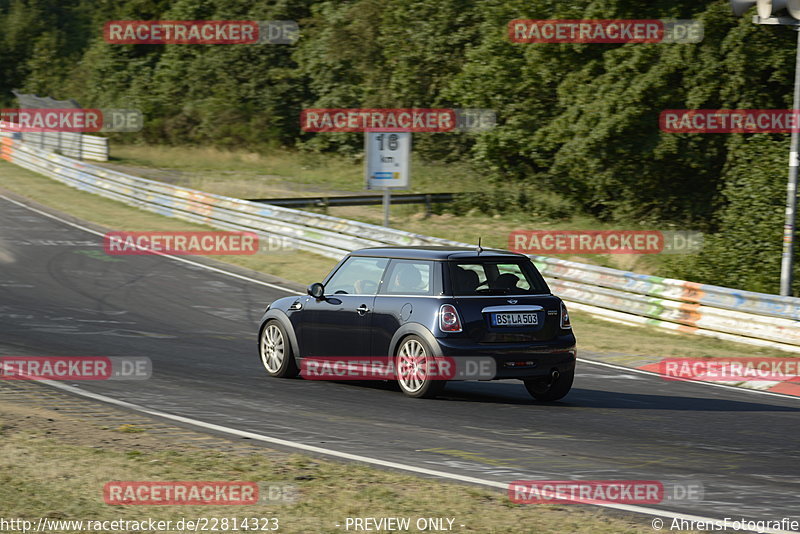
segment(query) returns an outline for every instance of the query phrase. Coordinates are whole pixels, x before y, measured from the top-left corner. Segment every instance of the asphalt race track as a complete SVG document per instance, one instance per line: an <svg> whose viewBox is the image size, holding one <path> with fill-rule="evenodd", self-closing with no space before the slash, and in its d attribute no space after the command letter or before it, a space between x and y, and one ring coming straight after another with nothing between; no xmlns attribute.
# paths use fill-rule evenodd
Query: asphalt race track
<svg viewBox="0 0 800 534"><path fill-rule="evenodd" d="M669 382L653 376L581 363L573 391L564 401L547 406L535 403L519 382L451 383L437 401L405 398L394 385L383 383L356 384L268 378L256 354L257 323L267 304L287 292L162 256L105 256L100 237L0 198L0 355L85 356L147 356L153 361L153 377L145 381L70 382L71 386L168 413L331 450L504 483L520 479L605 479L701 481L706 491L702 502L663 503L651 508L708 517L761 520L800 519L800 400L692 383Z"/></svg>

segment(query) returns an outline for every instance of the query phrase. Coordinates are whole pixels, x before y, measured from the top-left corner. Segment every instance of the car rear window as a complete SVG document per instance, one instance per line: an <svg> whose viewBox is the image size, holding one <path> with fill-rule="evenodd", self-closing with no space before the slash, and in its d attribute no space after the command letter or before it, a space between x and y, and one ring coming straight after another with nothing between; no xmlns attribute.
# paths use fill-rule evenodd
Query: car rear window
<svg viewBox="0 0 800 534"><path fill-rule="evenodd" d="M543 278L530 261L487 260L470 260L468 261L450 262L450 277L453 294L457 296L548 294L549 290Z"/></svg>

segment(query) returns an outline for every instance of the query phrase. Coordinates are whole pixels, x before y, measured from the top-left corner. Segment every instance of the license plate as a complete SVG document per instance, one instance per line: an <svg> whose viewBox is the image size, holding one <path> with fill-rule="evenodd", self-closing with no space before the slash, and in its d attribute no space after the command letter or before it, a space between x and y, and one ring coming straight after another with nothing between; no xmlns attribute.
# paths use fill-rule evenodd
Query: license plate
<svg viewBox="0 0 800 534"><path fill-rule="evenodd" d="M524 326L539 325L538 314L533 312L526 313L496 313L492 314L492 326Z"/></svg>

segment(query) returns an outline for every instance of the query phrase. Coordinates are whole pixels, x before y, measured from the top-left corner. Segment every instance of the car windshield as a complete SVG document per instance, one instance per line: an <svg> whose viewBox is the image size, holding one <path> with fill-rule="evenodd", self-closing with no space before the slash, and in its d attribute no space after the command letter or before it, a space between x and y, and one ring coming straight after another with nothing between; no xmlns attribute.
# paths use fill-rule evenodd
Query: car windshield
<svg viewBox="0 0 800 534"><path fill-rule="evenodd" d="M489 260L471 260L460 262L451 262L450 269L451 285L455 296L483 295L503 295L548 294L550 291L541 275L529 261Z"/></svg>

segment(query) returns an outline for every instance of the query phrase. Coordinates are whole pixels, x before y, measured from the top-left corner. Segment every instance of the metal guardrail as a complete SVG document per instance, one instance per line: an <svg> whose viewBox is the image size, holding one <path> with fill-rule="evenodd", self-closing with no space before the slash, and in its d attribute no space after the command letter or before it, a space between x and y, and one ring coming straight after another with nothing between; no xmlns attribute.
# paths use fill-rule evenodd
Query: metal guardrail
<svg viewBox="0 0 800 534"><path fill-rule="evenodd" d="M365 195L329 196L258 199L246 199L249 201L287 207L315 207L350 206L381 205L383 201L383 195ZM433 203L441 203L452 202L456 196L452 193L441 193L401 194L391 193L391 204L419 204L423 203L429 206Z"/></svg>
<svg viewBox="0 0 800 534"><path fill-rule="evenodd" d="M66 156L82 159L98 161L109 161L109 151L108 138L73 132L16 132L0 131L0 136L15 138L47 151L60 153Z"/></svg>
<svg viewBox="0 0 800 534"><path fill-rule="evenodd" d="M548 281L554 292L570 303L571 308L583 310L603 318L630 324L645 324L668 329L800 353L800 298L775 296L646 275L545 257L531 256ZM298 248L337 259L352 250L369 246L392 245L442 245L475 246L329 216L211 194L119 173L41 150L29 144L7 137L0 139L0 157L74 187L164 215L224 229L252 231L264 237L278 237Z"/></svg>
<svg viewBox="0 0 800 534"><path fill-rule="evenodd" d="M33 171L40 173L79 189L98 194L164 215L227 229L246 229L267 237L271 236L283 238L294 246L337 259L353 249L387 244L402 245L428 245L449 243L444 240L359 222L221 196L141 178L80 162L55 154L46 152L17 140L3 138L0 147L0 157Z"/></svg>
<svg viewBox="0 0 800 534"><path fill-rule="evenodd" d="M81 137L81 152L84 159L99 161L108 161L109 157L109 143L108 138L83 134ZM65 153L63 154L68 156L70 155Z"/></svg>

